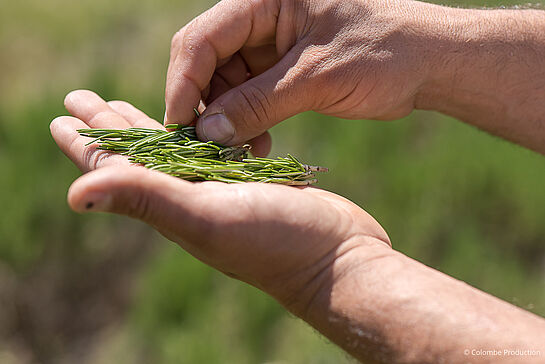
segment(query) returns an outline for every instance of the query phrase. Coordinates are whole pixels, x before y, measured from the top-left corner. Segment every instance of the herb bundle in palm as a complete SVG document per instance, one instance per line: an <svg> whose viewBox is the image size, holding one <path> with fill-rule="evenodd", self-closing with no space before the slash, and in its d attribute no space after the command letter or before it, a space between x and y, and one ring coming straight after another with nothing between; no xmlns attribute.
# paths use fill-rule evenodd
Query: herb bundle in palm
<svg viewBox="0 0 545 364"><path fill-rule="evenodd" d="M192 181L201 181L210 180L230 183L251 182L277 183L289 185L309 185L316 182L314 172L326 172L327 168L306 165L301 163L294 157L290 155L274 159L268 158L248 158L249 146L235 147L225 147L213 142L201 142L197 138L194 126L167 125L167 130L138 128L120 129L81 129L77 131L83 136L93 138L88 144L98 143L98 149L126 155L130 162L143 165L147 168Z"/></svg>

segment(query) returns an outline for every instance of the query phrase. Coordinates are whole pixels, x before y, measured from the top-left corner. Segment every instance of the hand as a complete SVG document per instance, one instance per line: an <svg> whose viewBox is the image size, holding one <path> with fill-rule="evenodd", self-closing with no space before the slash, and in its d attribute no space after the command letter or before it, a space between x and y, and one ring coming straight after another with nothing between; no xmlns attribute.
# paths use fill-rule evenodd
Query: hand
<svg viewBox="0 0 545 364"><path fill-rule="evenodd" d="M203 99L208 107L197 123L199 138L206 140L214 140L227 145L239 144L255 137L268 141L266 130L277 123L300 112L310 110L346 118L395 119L405 116L413 110L416 96L429 71L427 55L430 46L421 36L421 21L426 18L427 4L411 1L311 0L223 0L184 27L173 37L166 89L166 122L188 124L194 119L193 109Z"/></svg>
<svg viewBox="0 0 545 364"><path fill-rule="evenodd" d="M120 101L106 102L90 91L77 91L68 95L65 102L68 110L76 117L62 116L52 122L51 131L59 147L84 171L94 170L75 181L69 191L68 202L75 211L104 211L128 215L146 222L202 261L235 278L248 282L273 296L288 309L360 360L368 362L436 362L440 359L450 362L467 362L466 348L484 349L495 347L543 350L544 320L481 292L419 263L391 249L387 235L374 219L350 201L329 192L309 187L303 188L253 183L231 185L215 182L192 183L130 164L125 157L96 149L96 145L84 145L89 141L77 133L78 128L126 128L131 126L157 128L161 126L131 105Z"/></svg>
<svg viewBox="0 0 545 364"><path fill-rule="evenodd" d="M104 211L126 215L144 221L202 261L233 277L247 282L271 294L294 313L303 315L312 298L316 294L336 276L342 275L353 266L366 263L360 259L362 254L370 259L390 250L387 234L372 217L353 203L335 194L315 188L297 188L280 185L253 183L231 185L217 182L192 183L141 167L131 166L125 157L96 149L96 145L85 145L90 139L79 136L76 130L82 128L122 128L135 127L162 128L159 124L129 104L121 101L106 102L90 91L75 91L66 96L65 105L74 117L64 116L55 119L51 124L52 135L63 152L84 172L96 170L83 176L73 183L68 194L69 205L77 212Z"/></svg>

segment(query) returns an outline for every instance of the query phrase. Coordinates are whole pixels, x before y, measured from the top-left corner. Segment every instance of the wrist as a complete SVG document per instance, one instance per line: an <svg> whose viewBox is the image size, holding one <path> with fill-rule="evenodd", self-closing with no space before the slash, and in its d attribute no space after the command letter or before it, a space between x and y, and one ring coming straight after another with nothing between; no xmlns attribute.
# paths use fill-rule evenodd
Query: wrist
<svg viewBox="0 0 545 364"><path fill-rule="evenodd" d="M373 353L382 352L387 345L382 342L380 328L383 323L380 317L387 313L391 306L396 303L384 299L383 293L388 290L391 285L393 276L398 272L402 272L406 265L403 260L403 256L381 241L367 237L362 239L363 247L352 249L338 258L326 274L321 275L319 289L314 292L312 299L306 302L305 310L294 313L356 358L366 362L373 362L377 359Z"/></svg>
<svg viewBox="0 0 545 364"><path fill-rule="evenodd" d="M368 236L358 236L344 242L331 254L335 255L326 266L320 269L296 295L297 299L284 304L291 312L315 327L321 325L320 321L332 314L343 306L337 299L347 300L346 289L356 282L361 282L361 278L380 275L382 262L397 254L389 244L379 239ZM355 293L354 297L361 297L359 292Z"/></svg>
<svg viewBox="0 0 545 364"><path fill-rule="evenodd" d="M428 45L429 55L427 62L428 73L415 98L415 109L431 110L449 113L449 109L454 100L464 96L457 92L457 88L464 83L464 79L472 74L473 63L478 62L478 56L481 52L483 34L479 34L479 28L482 24L480 14L478 10L456 9L442 6L430 5L429 10L424 18L422 27L426 36L426 41Z"/></svg>
<svg viewBox="0 0 545 364"><path fill-rule="evenodd" d="M448 79L453 73L450 69L450 58L447 54L456 43L458 36L455 32L451 32L454 19L462 16L463 9L457 9L416 1L409 1L395 2L399 5L392 12L392 6L389 1L381 3L384 8L383 13L389 14L390 18L385 19L386 23L397 24L396 28L402 36L400 37L402 61L405 66L404 71L410 74L407 78L411 81L406 84L408 93L413 94L413 108L422 109L433 104L437 84L444 85L449 83Z"/></svg>
<svg viewBox="0 0 545 364"><path fill-rule="evenodd" d="M419 13L416 31L419 36L419 41L424 44L423 51L419 52L424 64L425 76L415 96L415 109L444 111L442 104L450 98L450 93L453 85L464 71L464 63L471 62L467 59L474 57L473 46L469 43L478 43L477 38L470 42L467 40L474 38L472 22L480 22L472 16L473 10L452 8L427 3L422 5Z"/></svg>
<svg viewBox="0 0 545 364"><path fill-rule="evenodd" d="M528 96L517 87L531 81L536 69L540 69L544 53L542 36L534 20L543 16L543 12L531 10L477 9L462 9L426 4L428 10L422 18L422 31L428 45L429 54L426 60L428 72L415 98L415 108L442 112L467 121L491 118L508 118L513 112L507 105L520 105Z"/></svg>

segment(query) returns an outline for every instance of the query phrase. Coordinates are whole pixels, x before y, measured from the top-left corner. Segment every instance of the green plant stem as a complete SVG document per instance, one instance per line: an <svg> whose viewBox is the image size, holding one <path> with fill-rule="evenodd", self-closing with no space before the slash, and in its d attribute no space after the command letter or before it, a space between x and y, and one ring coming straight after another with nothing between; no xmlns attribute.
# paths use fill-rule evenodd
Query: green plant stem
<svg viewBox="0 0 545 364"><path fill-rule="evenodd" d="M77 131L82 135L93 139L87 144L97 143L99 149L121 154L127 156L130 162L143 165L147 168L191 181L219 181L229 183L251 182L276 183L290 185L309 185L317 182L314 172L326 172L327 168L305 165L289 154L285 157L273 158L248 158L249 145L245 145L241 147L225 147L213 142L202 142L197 139L194 127L174 125L166 125L168 130L137 128L132 128L119 130L113 129L81 129Z"/></svg>

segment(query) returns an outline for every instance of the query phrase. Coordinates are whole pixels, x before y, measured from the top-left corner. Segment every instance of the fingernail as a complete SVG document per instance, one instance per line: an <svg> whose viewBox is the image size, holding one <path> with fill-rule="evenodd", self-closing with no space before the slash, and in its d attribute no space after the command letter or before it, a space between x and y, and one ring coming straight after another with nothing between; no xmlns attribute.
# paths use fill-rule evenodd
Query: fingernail
<svg viewBox="0 0 545 364"><path fill-rule="evenodd" d="M80 206L80 211L85 212L89 211L89 212L93 211L97 212L98 211L107 211L110 207L112 199L111 195L106 193L98 192L92 192L88 193L82 201L82 206Z"/></svg>
<svg viewBox="0 0 545 364"><path fill-rule="evenodd" d="M167 119L167 113L166 110L164 114L163 125L166 125Z"/></svg>
<svg viewBox="0 0 545 364"><path fill-rule="evenodd" d="M229 141L234 137L235 131L233 124L230 122L224 114L218 113L220 114L213 114L205 117L200 123L201 131L204 137L207 141L212 140L219 143L225 143Z"/></svg>

